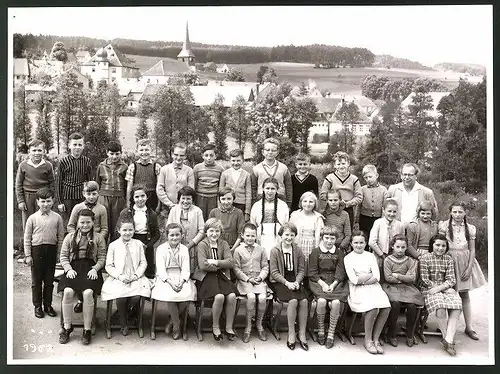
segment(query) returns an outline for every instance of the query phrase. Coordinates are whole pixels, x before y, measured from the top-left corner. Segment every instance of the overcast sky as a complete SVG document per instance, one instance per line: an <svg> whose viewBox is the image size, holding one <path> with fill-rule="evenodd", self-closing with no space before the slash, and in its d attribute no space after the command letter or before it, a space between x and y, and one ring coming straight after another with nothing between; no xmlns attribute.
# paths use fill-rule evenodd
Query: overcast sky
<svg viewBox="0 0 500 374"><path fill-rule="evenodd" d="M160 7L83 8L9 8L9 32L71 36L83 36L107 39L122 38L149 40L183 41L186 21L189 21L190 41L205 43L260 46L324 44L351 47L364 47L376 54L386 54L418 61L427 65L443 62L466 62L488 65L492 59L493 45L492 6L486 5L466 6L387 6L357 7Z"/></svg>

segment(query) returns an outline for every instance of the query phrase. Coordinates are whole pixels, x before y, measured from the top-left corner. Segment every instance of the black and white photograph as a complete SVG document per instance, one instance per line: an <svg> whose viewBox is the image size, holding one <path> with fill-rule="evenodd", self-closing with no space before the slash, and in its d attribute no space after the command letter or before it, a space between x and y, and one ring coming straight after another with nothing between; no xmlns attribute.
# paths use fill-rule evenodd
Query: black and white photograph
<svg viewBox="0 0 500 374"><path fill-rule="evenodd" d="M493 158L493 5L376 5L370 6L8 7L7 216L7 364L12 365L467 365L494 365Z"/></svg>

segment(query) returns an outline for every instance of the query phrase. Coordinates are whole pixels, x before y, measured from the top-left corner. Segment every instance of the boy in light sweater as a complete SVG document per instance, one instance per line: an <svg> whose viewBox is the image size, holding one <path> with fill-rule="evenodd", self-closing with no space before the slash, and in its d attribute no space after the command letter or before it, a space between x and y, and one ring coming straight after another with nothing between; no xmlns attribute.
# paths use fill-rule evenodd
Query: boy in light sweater
<svg viewBox="0 0 500 374"><path fill-rule="evenodd" d="M252 197L253 203L262 197L262 185L264 180L270 177L275 178L278 182L278 197L286 202L289 208L291 207L293 194L292 180L290 172L286 165L280 162L276 159L279 151L279 141L274 138L268 138L264 140L262 153L265 159L260 163L254 166L251 173Z"/></svg>
<svg viewBox="0 0 500 374"><path fill-rule="evenodd" d="M164 217L168 217L169 212L172 207L176 205L178 201L177 196L180 189L185 186L193 188L195 183L193 169L183 163L186 159L187 147L184 143L177 143L174 147L172 155L172 163L166 165L161 168L157 183L156 190L157 195L162 205L161 213Z"/></svg>
<svg viewBox="0 0 500 374"><path fill-rule="evenodd" d="M221 175L224 170L221 166L215 163L215 145L210 143L203 147L202 154L204 162L197 164L193 169L195 184L195 190L197 195L196 200L196 204L202 211L204 220L207 220L211 210L217 207L219 184Z"/></svg>
<svg viewBox="0 0 500 374"><path fill-rule="evenodd" d="M234 149L229 153L231 165L231 167L222 173L220 183L220 188L226 187L231 187L235 192L235 199L233 205L244 213L245 217L245 222L248 222L250 218L251 204L252 194L250 173L242 168L243 158L243 151L239 149Z"/></svg>
<svg viewBox="0 0 500 374"><path fill-rule="evenodd" d="M25 228L28 217L38 210L36 193L39 188L47 187L54 191L54 173L52 164L42 159L45 152L45 144L40 140L35 139L29 143L29 158L20 163L17 171L15 188L18 206L22 213L23 230Z"/></svg>
<svg viewBox="0 0 500 374"><path fill-rule="evenodd" d="M32 300L34 307L34 313L37 318L43 318L45 313L53 318L57 315L52 306L52 299L54 276L57 255L61 248L63 242L65 230L61 216L52 210L54 202L54 192L48 188L45 187L38 190L36 194L37 198L36 202L40 209L28 217L26 224L24 235L24 251L26 264L31 265L32 288Z"/></svg>

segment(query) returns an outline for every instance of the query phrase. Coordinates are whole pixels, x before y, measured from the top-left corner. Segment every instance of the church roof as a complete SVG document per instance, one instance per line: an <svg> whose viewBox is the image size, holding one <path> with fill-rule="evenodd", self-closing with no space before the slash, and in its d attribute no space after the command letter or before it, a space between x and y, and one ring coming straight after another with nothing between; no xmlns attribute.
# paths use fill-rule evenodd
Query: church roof
<svg viewBox="0 0 500 374"><path fill-rule="evenodd" d="M146 76L165 76L169 74L165 74L165 73L163 61L164 60L160 60L152 67L141 75Z"/></svg>
<svg viewBox="0 0 500 374"><path fill-rule="evenodd" d="M195 58L195 56L191 49L191 43L189 39L189 35L188 24L186 21L186 33L185 38L181 52L179 53L177 57L180 58L186 58L188 57Z"/></svg>

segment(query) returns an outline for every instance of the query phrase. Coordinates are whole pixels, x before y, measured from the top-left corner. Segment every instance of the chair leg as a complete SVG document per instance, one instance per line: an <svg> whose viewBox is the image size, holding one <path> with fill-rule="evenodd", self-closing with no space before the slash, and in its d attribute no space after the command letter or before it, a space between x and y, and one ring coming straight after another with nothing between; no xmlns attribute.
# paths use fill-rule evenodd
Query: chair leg
<svg viewBox="0 0 500 374"><path fill-rule="evenodd" d="M155 322L156 318L157 300L153 299L152 300L152 312L151 323L150 336L151 340L155 340L156 338L156 327Z"/></svg>
<svg viewBox="0 0 500 374"><path fill-rule="evenodd" d="M316 309L317 305L316 300L313 300L310 304L310 309L309 311L307 323L307 327L309 334L314 342L317 342L317 335L315 332L314 324L316 313Z"/></svg>
<svg viewBox="0 0 500 374"><path fill-rule="evenodd" d="M276 340L280 340L281 339L278 330L279 317L280 317L284 305L282 302L278 302L278 308L275 315L273 316L272 333Z"/></svg>
<svg viewBox="0 0 500 374"><path fill-rule="evenodd" d="M352 330L358 313L354 312L353 313L352 319L347 333L347 338L351 345L355 345L356 343L352 335Z"/></svg>
<svg viewBox="0 0 500 374"><path fill-rule="evenodd" d="M141 296L140 299L140 307L138 323L137 329L138 327L138 334L140 338L143 338L144 337L143 324L143 316L145 299Z"/></svg>
<svg viewBox="0 0 500 374"><path fill-rule="evenodd" d="M200 303L197 308L197 313L196 317L197 321L196 325L196 333L199 341L201 341L204 339L203 338L201 330L201 325L202 317L204 306L204 300L201 300Z"/></svg>
<svg viewBox="0 0 500 374"><path fill-rule="evenodd" d="M416 331L416 335L425 345L428 342L426 337L424 333L424 328L428 318L429 314L426 309L425 309L420 312L421 313L416 313L419 314Z"/></svg>
<svg viewBox="0 0 500 374"><path fill-rule="evenodd" d="M189 311L190 302L189 301L184 311L183 319L182 336L184 341L187 341L188 339L187 326Z"/></svg>
<svg viewBox="0 0 500 374"><path fill-rule="evenodd" d="M274 303L272 299L266 299L266 309L264 315L263 323L266 328L272 333L273 331L272 327L273 325L273 305Z"/></svg>
<svg viewBox="0 0 500 374"><path fill-rule="evenodd" d="M111 318L112 310L113 300L109 300L107 301L106 314L106 327L105 325L106 332L106 336L109 340L111 337Z"/></svg>
<svg viewBox="0 0 500 374"><path fill-rule="evenodd" d="M336 329L336 333L339 338L340 338L342 342L346 342L347 340L346 336L345 335L345 323L346 319L345 318L347 311L347 305L341 303L342 307L342 311L339 318Z"/></svg>

